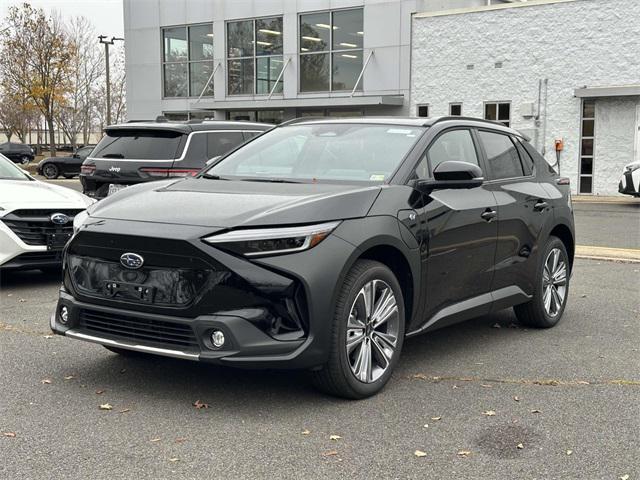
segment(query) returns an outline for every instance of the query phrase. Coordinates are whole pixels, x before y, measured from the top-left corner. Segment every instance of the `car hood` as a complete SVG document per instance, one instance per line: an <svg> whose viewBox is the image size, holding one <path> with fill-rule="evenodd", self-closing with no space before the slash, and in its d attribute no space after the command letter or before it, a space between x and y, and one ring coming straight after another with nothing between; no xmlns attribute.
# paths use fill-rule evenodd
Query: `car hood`
<svg viewBox="0 0 640 480"><path fill-rule="evenodd" d="M38 181L0 180L0 206L6 211L18 208L85 208L93 202L93 200L79 192L63 187L56 185Z"/></svg>
<svg viewBox="0 0 640 480"><path fill-rule="evenodd" d="M127 188L99 202L89 210L91 216L95 218L139 221L225 228L244 226L279 225L322 222L333 220L362 217L366 215L380 191L381 186L369 186L322 184L291 184L201 179L151 182Z"/></svg>

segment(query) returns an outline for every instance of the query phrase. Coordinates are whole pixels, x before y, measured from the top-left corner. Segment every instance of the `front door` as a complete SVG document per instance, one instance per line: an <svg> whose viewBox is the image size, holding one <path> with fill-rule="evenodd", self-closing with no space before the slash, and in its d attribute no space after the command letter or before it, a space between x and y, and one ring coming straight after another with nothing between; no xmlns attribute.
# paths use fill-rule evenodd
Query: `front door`
<svg viewBox="0 0 640 480"><path fill-rule="evenodd" d="M425 229L423 237L427 243L423 256L423 274L422 283L425 287L422 297L425 314L422 325L416 325L414 330L423 330L456 322L468 318L488 313L490 309L491 297L489 290L492 282L497 233L496 203L493 193L482 185L471 189L450 189L436 190L424 198L424 204L417 212ZM480 165L478 149L470 129L461 128L444 131L431 143L416 170L415 178L431 178L433 170L439 163L449 160L464 161Z"/></svg>

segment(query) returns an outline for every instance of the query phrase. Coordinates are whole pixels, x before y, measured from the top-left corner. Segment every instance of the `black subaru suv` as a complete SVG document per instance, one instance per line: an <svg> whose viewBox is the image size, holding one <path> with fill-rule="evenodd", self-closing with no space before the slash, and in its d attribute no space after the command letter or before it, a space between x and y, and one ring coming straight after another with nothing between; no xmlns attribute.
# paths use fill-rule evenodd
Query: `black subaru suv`
<svg viewBox="0 0 640 480"><path fill-rule="evenodd" d="M66 247L63 284L50 327L57 334L96 343L120 354L136 352L242 367L309 368L316 383L324 391L350 398L362 398L377 393L389 379L399 358L404 338L512 306L523 324L544 328L555 326L565 310L574 255L574 224L568 179L560 177L517 131L486 121L457 117L431 119L396 118L308 119L277 127L231 153L194 178L168 180L131 187L90 207L86 215L75 217L75 235Z"/></svg>
<svg viewBox="0 0 640 480"><path fill-rule="evenodd" d="M128 186L147 181L177 177L195 176L205 165L207 161L219 157L252 138L273 127L272 124L224 121L207 121L169 122L160 117L156 122L134 122L106 127L104 136L81 166L80 178L84 193L89 196L100 199Z"/></svg>

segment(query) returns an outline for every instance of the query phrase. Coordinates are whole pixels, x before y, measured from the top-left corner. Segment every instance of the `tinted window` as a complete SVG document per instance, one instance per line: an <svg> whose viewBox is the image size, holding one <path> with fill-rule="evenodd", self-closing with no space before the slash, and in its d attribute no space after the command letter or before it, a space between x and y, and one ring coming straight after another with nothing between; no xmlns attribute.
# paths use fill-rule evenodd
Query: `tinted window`
<svg viewBox="0 0 640 480"><path fill-rule="evenodd" d="M435 167L444 161L464 161L478 165L478 160L472 137L470 131L462 129L446 132L438 137L430 146L425 156L421 161L416 171L417 178L428 178Z"/></svg>
<svg viewBox="0 0 640 480"><path fill-rule="evenodd" d="M109 130L96 147L92 156L96 158L165 160L176 159L179 155L179 149L183 135L178 132L154 130L124 130Z"/></svg>
<svg viewBox="0 0 640 480"><path fill-rule="evenodd" d="M76 153L81 158L85 158L90 154L93 149L93 147L85 147L78 149Z"/></svg>
<svg viewBox="0 0 640 480"><path fill-rule="evenodd" d="M479 135L485 150L493 179L520 177L524 174L520 160L514 144L509 136L497 133L485 131L479 131Z"/></svg>
<svg viewBox="0 0 640 480"><path fill-rule="evenodd" d="M243 134L240 130L236 132L215 132L207 134L207 152L208 158L211 158L222 155L244 142Z"/></svg>
<svg viewBox="0 0 640 480"><path fill-rule="evenodd" d="M424 131L424 129L408 126L394 126L359 124L322 124L294 125L269 131L230 155L211 169L211 173L225 176L230 175L270 178L284 178L315 180L344 180L383 182L392 174Z"/></svg>
<svg viewBox="0 0 640 480"><path fill-rule="evenodd" d="M526 176L532 175L534 170L534 163L533 159L526 150L519 139L514 139L515 144L516 143L522 164L523 169Z"/></svg>
<svg viewBox="0 0 640 480"><path fill-rule="evenodd" d="M12 162L4 156L0 154L0 180L6 179L15 180L28 180L28 177Z"/></svg>

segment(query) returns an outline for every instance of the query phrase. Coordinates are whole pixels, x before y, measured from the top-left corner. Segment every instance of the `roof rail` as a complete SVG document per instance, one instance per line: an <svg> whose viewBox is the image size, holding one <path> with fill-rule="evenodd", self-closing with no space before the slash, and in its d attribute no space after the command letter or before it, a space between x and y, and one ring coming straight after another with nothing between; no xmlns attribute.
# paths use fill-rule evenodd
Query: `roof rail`
<svg viewBox="0 0 640 480"><path fill-rule="evenodd" d="M190 119L185 123L188 124L202 124L203 122L203 120L201 119Z"/></svg>
<svg viewBox="0 0 640 480"><path fill-rule="evenodd" d="M304 117L298 117L282 122L276 126L278 127L297 124L308 120L311 120L326 119L331 117L323 116L306 116Z"/></svg>
<svg viewBox="0 0 640 480"><path fill-rule="evenodd" d="M498 125L507 128L511 128L505 126L502 122L484 119L476 117L460 116L444 116L436 118L431 122L426 122L425 125L433 125L439 123L443 121L460 120L473 121L492 124L493 125Z"/></svg>

